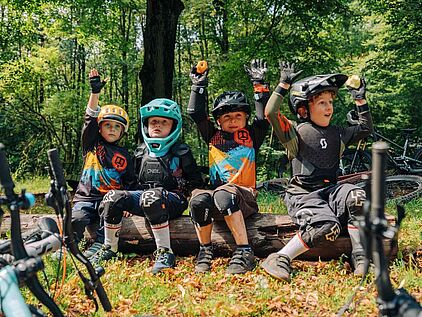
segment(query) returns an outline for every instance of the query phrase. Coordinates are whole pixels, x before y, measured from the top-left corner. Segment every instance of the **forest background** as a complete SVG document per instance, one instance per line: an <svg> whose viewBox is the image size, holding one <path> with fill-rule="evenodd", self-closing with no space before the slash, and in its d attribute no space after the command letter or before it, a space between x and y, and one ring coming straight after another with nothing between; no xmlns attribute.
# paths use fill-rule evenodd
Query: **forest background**
<svg viewBox="0 0 422 317"><path fill-rule="evenodd" d="M277 84L279 76L278 59L295 62L298 68L304 70L303 77L321 73L341 72L348 75L359 74L366 76L368 89L367 98L372 109L375 124L387 137L400 140L399 128L417 127L416 137L422 137L421 119L422 37L422 4L420 0L321 0L317 1L239 0L154 0L135 1L125 0L0 0L0 141L6 145L12 170L19 179L37 175L45 175L46 150L55 147L59 148L68 174L77 178L81 165L80 133L89 93L88 74L92 67L98 68L104 78L110 78L100 98L101 104L113 103L123 106L129 113L131 125L125 144L132 151L137 145L138 107L157 97L171 98L181 105L184 115L183 140L191 146L200 164L207 165L206 144L200 140L197 130L186 114L186 108L190 93L189 70L198 61L204 59L209 62L209 105L223 90L240 90L246 92L252 102L252 86L242 66L254 58L264 58L269 64L268 81L273 89ZM269 133L259 155L258 175L261 180L275 175L283 151L277 140ZM335 102L335 123L345 123L345 113L353 108L353 102L343 88ZM286 102L281 110L292 118Z"/></svg>

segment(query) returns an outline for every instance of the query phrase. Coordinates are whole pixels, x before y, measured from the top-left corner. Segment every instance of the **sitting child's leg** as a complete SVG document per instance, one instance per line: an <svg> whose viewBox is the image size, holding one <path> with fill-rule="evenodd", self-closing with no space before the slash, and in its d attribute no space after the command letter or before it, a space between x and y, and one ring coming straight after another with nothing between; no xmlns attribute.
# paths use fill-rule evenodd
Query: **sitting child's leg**
<svg viewBox="0 0 422 317"><path fill-rule="evenodd" d="M248 208L247 202L255 202L254 198L251 192L247 190L242 190L240 187L232 185L224 185L215 190L213 195L214 203L220 213L224 215L225 220L234 237L237 247L234 253L227 269L227 273L232 274L242 274L247 272L253 270L256 264L253 251L248 241L247 233L243 215L241 208L241 202L244 209ZM243 210L247 214L255 213L257 210Z"/></svg>
<svg viewBox="0 0 422 317"><path fill-rule="evenodd" d="M208 272L211 268L211 262L213 258L213 250L211 242L211 238L213 223L212 212L215 208L212 197L212 190L196 190L192 192L192 197L190 201L190 215L195 227L196 233L200 243L200 248L197 259L195 270L198 273Z"/></svg>
<svg viewBox="0 0 422 317"><path fill-rule="evenodd" d="M169 220L180 217L187 206L186 200L182 197L174 193L167 191L160 187L147 190L143 192L140 202L143 211L151 226L157 247L155 263L151 272L155 274L165 269L175 267L175 256L171 248L170 235Z"/></svg>

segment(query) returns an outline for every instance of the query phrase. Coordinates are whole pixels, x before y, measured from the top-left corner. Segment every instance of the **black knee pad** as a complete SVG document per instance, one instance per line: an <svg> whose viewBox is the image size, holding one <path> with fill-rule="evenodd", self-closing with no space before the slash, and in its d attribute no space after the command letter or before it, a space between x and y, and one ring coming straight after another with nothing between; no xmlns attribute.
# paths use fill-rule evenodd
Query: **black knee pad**
<svg viewBox="0 0 422 317"><path fill-rule="evenodd" d="M169 215L167 209L166 203L167 199L167 191L161 187L145 190L142 194L140 198L140 205L144 213L146 218L147 218L151 225L155 225L164 223L169 220Z"/></svg>
<svg viewBox="0 0 422 317"><path fill-rule="evenodd" d="M213 208L213 201L211 195L208 193L201 193L191 199L190 204L190 213L192 221L197 225L201 227L205 226L212 223L211 212Z"/></svg>
<svg viewBox="0 0 422 317"><path fill-rule="evenodd" d="M311 248L320 246L324 241L328 241L333 242L337 239L340 233L341 229L340 224L336 222L328 222L320 223L316 223L306 226L304 230L301 230L301 237L304 243Z"/></svg>
<svg viewBox="0 0 422 317"><path fill-rule="evenodd" d="M229 215L235 212L240 210L239 204L238 203L238 199L236 195L225 190L216 190L213 195L214 204L222 215Z"/></svg>
<svg viewBox="0 0 422 317"><path fill-rule="evenodd" d="M123 211L129 211L134 208L134 203L127 191L111 190L104 197L101 203L100 202L99 210L106 223L115 224L119 224L122 220L123 215Z"/></svg>
<svg viewBox="0 0 422 317"><path fill-rule="evenodd" d="M364 190L360 188L353 188L349 193L346 199L346 206L349 213L349 221L353 221L356 220L356 217L363 216L363 209L366 198L366 194Z"/></svg>

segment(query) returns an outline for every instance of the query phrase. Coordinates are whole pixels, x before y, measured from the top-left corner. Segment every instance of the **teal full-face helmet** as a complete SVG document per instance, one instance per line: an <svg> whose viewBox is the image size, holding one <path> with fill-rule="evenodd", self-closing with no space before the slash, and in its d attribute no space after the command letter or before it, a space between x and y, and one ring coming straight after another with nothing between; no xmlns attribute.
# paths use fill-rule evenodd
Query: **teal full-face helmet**
<svg viewBox="0 0 422 317"><path fill-rule="evenodd" d="M160 98L159 99L155 99L140 108L140 118L142 126L142 135L145 143L150 152L154 153L158 156L166 154L170 148L178 139L181 133L182 125L182 114L179 105L170 99ZM151 117L165 117L173 120L172 128L168 136L163 138L153 138L148 135L148 119Z"/></svg>

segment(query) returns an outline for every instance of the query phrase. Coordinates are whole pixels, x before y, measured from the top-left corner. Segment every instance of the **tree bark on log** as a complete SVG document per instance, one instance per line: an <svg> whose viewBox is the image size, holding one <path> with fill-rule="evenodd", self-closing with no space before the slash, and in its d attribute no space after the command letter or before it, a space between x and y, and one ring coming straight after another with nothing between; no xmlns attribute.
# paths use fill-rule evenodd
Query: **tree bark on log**
<svg viewBox="0 0 422 317"><path fill-rule="evenodd" d="M289 216L285 215L263 214L258 214L246 219L249 240L254 250L256 256L263 258L281 249L295 233L297 228L292 222ZM134 216L130 218L123 218L122 228L120 236L119 250L123 252L134 252L142 254L151 254L155 249L155 243L150 226L144 217ZM172 248L176 255L184 256L194 255L198 252L199 244L193 224L188 216L183 216L170 222ZM307 260L326 260L337 259L344 255L349 256L351 252L351 243L345 228L337 240L312 249L301 255L298 259ZM235 247L235 242L225 222L215 222L213 227L212 240L216 256L230 256ZM46 216L55 218L55 215L34 215L21 214L21 221L23 233L34 228L39 218ZM391 241L384 238L384 247L387 255L395 257L397 250L397 243L391 247ZM1 234L10 229L10 217L6 215L1 227ZM388 221L394 224L394 217L388 216Z"/></svg>

